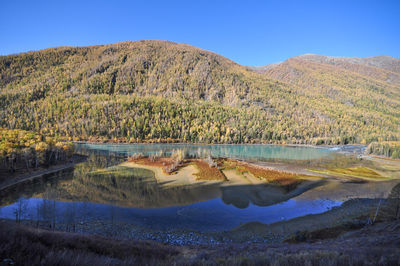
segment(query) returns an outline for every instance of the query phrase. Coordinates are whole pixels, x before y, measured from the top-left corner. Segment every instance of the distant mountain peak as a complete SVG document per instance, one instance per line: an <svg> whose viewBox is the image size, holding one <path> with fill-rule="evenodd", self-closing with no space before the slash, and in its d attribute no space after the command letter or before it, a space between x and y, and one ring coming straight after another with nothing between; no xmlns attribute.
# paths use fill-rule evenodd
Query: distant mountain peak
<svg viewBox="0 0 400 266"><path fill-rule="evenodd" d="M391 56L383 55L368 57L352 57L328 56L309 53L289 58L283 62L271 64L259 67L248 67L252 70L259 73L264 73L272 69L275 69L283 64L289 64L295 62L292 60L298 60L306 62L328 65L340 69L357 73L368 76L377 76L375 72L383 72L392 77L384 78L385 82L400 84L400 59Z"/></svg>

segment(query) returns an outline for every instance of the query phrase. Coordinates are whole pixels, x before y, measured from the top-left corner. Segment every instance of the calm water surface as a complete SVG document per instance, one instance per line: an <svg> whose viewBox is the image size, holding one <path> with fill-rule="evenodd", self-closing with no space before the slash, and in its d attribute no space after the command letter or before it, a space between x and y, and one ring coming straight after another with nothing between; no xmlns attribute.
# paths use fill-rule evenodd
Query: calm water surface
<svg viewBox="0 0 400 266"><path fill-rule="evenodd" d="M79 148L106 152L111 152L126 155L131 155L137 153L141 153L145 155L153 154L162 151L169 155L173 150L182 149L186 150L188 154L194 156L198 155L209 154L213 157L226 157L238 159L279 159L304 160L317 159L323 157L328 156L333 152L337 151L336 148L318 148L310 147L290 146L268 145L232 145L228 144L214 145L173 144L92 144L80 144Z"/></svg>
<svg viewBox="0 0 400 266"><path fill-rule="evenodd" d="M245 209L240 209L226 204L219 198L214 199L185 206L179 206L163 208L151 208L147 209L137 208L129 208L119 207L114 205L85 202L73 202L51 201L39 198L32 198L28 199L20 199L20 201L4 207L0 211L0 216L4 218L15 219L15 210L18 209L20 202L26 206L26 211L23 218L37 220L45 220L47 216L43 216L43 208L48 207L48 220L50 220L51 207L56 209L55 214L57 222L68 222L68 219L73 219L77 222L88 221L96 221L109 222L113 220L117 220L121 222L132 223L136 225L158 230L189 229L203 231L219 231L231 229L244 223L256 221L267 223L271 223L309 214L324 212L335 206L339 206L341 202L325 200L303 201L290 200L270 206L262 207L251 204Z"/></svg>
<svg viewBox="0 0 400 266"><path fill-rule="evenodd" d="M330 200L294 200L295 194L266 185L239 186L199 185L166 188L157 183L152 172L144 169L131 169L122 176L97 176L89 173L99 169L115 166L134 153L152 154L163 151L166 155L177 149L185 149L188 154L195 155L209 154L214 157L228 157L249 160L266 160L275 159L305 161L321 160L332 157L336 153L334 149L305 147L291 147L267 145L181 145L173 144L135 145L106 145L80 144L77 147L78 152L88 156L88 160L68 170L46 176L41 179L20 185L7 191L1 192L1 200L0 217L14 219L16 213L21 213L22 219L43 220L54 219L58 222L62 223L72 219L76 221L120 221L154 229L190 229L204 231L228 230L244 223L255 221L269 223L314 213L321 213L343 202Z"/></svg>

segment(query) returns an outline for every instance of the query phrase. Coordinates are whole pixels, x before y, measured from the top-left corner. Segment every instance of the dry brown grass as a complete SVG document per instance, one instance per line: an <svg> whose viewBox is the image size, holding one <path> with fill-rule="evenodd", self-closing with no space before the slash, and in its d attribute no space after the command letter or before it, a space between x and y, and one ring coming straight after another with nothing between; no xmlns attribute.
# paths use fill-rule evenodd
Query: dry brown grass
<svg viewBox="0 0 400 266"><path fill-rule="evenodd" d="M0 221L0 265L7 265L11 261L16 265L382 265L398 265L400 258L399 246L390 240L396 240L395 235L398 230L383 233L391 238L387 240L377 239L377 235L382 236L382 231L374 231L373 227L365 234L361 232L343 240L324 240L320 243L276 244L238 243L207 246L187 246L181 247L161 244L151 241L120 240L92 235L80 235L75 233L57 232L33 228L5 221ZM323 237L335 237L336 231L333 235L324 233ZM381 228L388 229L387 225ZM315 237L320 238L320 233ZM359 245L360 241L364 245Z"/></svg>
<svg viewBox="0 0 400 266"><path fill-rule="evenodd" d="M119 240L90 235L81 235L73 233L59 232L55 232L18 225L10 222L0 221L0 259L10 259L17 265L120 265L167 264L171 263L171 258L179 254L179 250L172 246L168 246L154 242Z"/></svg>
<svg viewBox="0 0 400 266"><path fill-rule="evenodd" d="M137 159L132 158L128 161L148 166L158 167L162 168L164 173L169 175L179 171L179 169L192 164L199 170L195 175L197 176L197 180L214 180L225 181L227 180L225 176L218 168L214 167L210 167L208 163L203 160L199 159L186 159L181 162L174 172L169 172L168 169L176 163L174 159L166 157L163 157L152 159L149 157L144 157L140 158L135 158Z"/></svg>
<svg viewBox="0 0 400 266"><path fill-rule="evenodd" d="M197 176L197 180L215 180L226 181L227 179L223 173L216 167L210 167L210 165L206 162L202 160L198 159L191 159L190 162L196 166L199 171L199 172L195 174Z"/></svg>
<svg viewBox="0 0 400 266"><path fill-rule="evenodd" d="M146 157L142 157L140 158L132 158L128 161L148 166L158 167L162 168L165 174L172 174L177 172L181 168L189 165L190 164L195 165L199 172L195 174L197 176L197 180L205 180L209 181L211 180L226 181L227 179L220 169L236 169L239 174L249 173L261 180L263 180L268 183L286 187L295 187L303 182L303 177L307 176L267 168L235 160L225 158L216 160L218 167L212 167L205 161L201 159L185 159L175 168L174 172L167 171L176 163L174 159L165 157L154 158Z"/></svg>
<svg viewBox="0 0 400 266"><path fill-rule="evenodd" d="M144 157L140 158L132 158L128 161L148 166L158 167L162 168L164 173L168 175L171 174L175 173L174 172L170 172L167 170L175 164L175 163L174 159L166 157L155 158L154 161L152 158L148 157ZM186 164L182 164L180 167L184 166Z"/></svg>

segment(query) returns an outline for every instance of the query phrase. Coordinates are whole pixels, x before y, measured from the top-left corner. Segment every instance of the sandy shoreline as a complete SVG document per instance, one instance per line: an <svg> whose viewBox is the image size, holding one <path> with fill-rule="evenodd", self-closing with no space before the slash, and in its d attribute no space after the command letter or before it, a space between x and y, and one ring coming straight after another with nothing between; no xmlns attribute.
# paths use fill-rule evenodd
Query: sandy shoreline
<svg viewBox="0 0 400 266"><path fill-rule="evenodd" d="M175 173L171 174L167 174L163 171L162 167L147 165L130 161L119 164L121 166L146 169L153 172L156 179L160 184L164 184L168 186L202 184L211 184L220 183L227 186L236 185L253 185L268 184L267 180L265 180L258 178L249 172L240 173L235 169L222 169L220 170L227 180L222 181L220 180L199 180L196 174L200 171L196 166L191 164L183 166ZM240 162L244 165L250 165L268 171L277 171L289 174L298 174L294 172L283 171L269 167L262 166L245 162ZM320 175L315 174L308 176L301 175L302 180L316 181L321 179Z"/></svg>
<svg viewBox="0 0 400 266"><path fill-rule="evenodd" d="M121 166L146 169L152 171L158 183L163 184L166 186L178 186L182 185L203 184L218 184L218 183L226 185L237 185L260 184L265 182L249 174L245 176L242 176L236 173L235 169L225 170L222 171L228 180L227 181L213 180L198 180L196 173L198 173L198 169L193 165L188 165L180 168L178 172L173 174L168 174L164 173L161 167L154 166L150 166L133 162L125 162L119 165Z"/></svg>
<svg viewBox="0 0 400 266"><path fill-rule="evenodd" d="M128 161L120 164L119 166L129 167L134 168L140 168L152 171L158 183L163 184L167 186L173 186L188 185L198 183L219 183L222 181L213 181L197 180L197 176L195 175L198 171L194 165L188 165L180 168L178 172L173 174L166 174L161 167L153 166L146 165Z"/></svg>
<svg viewBox="0 0 400 266"><path fill-rule="evenodd" d="M400 180L400 172L392 171L390 178L384 178L375 180L365 177L337 176L321 173L313 172L302 166L285 163L263 162L246 162L240 161L241 164L259 167L262 169L279 171L291 174L298 174L303 181L293 192L313 184L320 184L312 189L307 189L299 194L293 194L295 200L313 200L317 199L322 200L327 199L340 201L344 201L354 198L382 198L387 197L391 190ZM258 185L269 184L267 181L256 177L249 172L239 172L235 169L221 169L221 171L226 177L227 181L220 181L198 180L196 174L198 170L195 166L190 164L181 168L176 174L169 175L163 172L162 168L157 166L150 166L132 162L125 162L120 165L122 166L139 168L143 168L153 172L155 177L160 184L168 186L187 185L219 184L221 187L242 186L254 185L255 188ZM389 161L389 165L393 167L400 167L398 162ZM372 158L374 161L379 159Z"/></svg>

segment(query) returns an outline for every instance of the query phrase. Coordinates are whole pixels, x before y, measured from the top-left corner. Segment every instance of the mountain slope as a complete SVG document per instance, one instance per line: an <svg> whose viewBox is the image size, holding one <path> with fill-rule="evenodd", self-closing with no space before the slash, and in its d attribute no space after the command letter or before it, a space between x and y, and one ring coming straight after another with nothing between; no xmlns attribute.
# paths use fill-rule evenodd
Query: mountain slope
<svg viewBox="0 0 400 266"><path fill-rule="evenodd" d="M357 68L351 67L353 63L327 63L317 58L294 58L264 69L251 69L216 54L188 45L162 41L140 41L85 47L58 47L40 51L0 57L0 126L33 130L49 135L65 136L74 139L89 139L133 141L174 141L220 143L262 142L267 143L353 143L400 139L400 96L396 61L389 63L373 60L375 65L357 64Z"/></svg>
<svg viewBox="0 0 400 266"><path fill-rule="evenodd" d="M106 46L98 46L77 48L63 47L51 49L3 58L1 85L6 85L11 81L20 81L30 76L39 77L44 77L44 82L50 83L51 90L67 91L72 89L87 94L129 94L134 93L139 96L152 95L162 95L168 97L172 97L180 94L189 97L218 100L219 93L223 95L243 86L236 75L240 75L239 66L232 61L212 53L183 44L178 44L170 42L148 41L140 42L127 42ZM55 74L64 76L54 80L45 76ZM20 73L21 67L28 67L24 73Z"/></svg>
<svg viewBox="0 0 400 266"><path fill-rule="evenodd" d="M394 118L399 118L400 114L400 73L395 72L400 68L400 60L391 57L383 56L368 58L361 58L329 57L317 55L304 55L292 58L280 63L254 69L258 72L270 78L275 79L288 84L295 90L297 94L304 95L310 98L315 98L325 101L334 100L337 104L337 109L347 105L347 112L357 111L361 111L364 113L358 118L362 119L373 111L377 112L374 114L383 118L387 116ZM378 69L377 65L383 67ZM398 125L396 131L400 130Z"/></svg>
<svg viewBox="0 0 400 266"><path fill-rule="evenodd" d="M358 57L340 57L324 56L312 54L302 55L297 57L299 58L316 62L330 64L347 69L351 70L351 66L358 68L361 66L371 67L375 69L375 71L380 71L376 69L386 70L387 71L396 73L400 73L400 60L396 58L384 55L379 56L362 58Z"/></svg>

